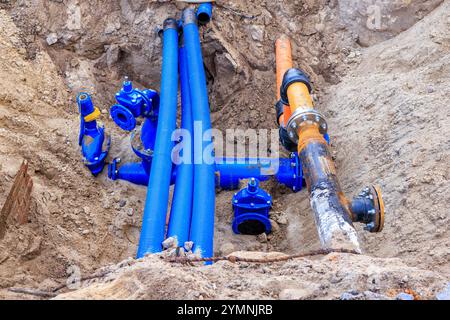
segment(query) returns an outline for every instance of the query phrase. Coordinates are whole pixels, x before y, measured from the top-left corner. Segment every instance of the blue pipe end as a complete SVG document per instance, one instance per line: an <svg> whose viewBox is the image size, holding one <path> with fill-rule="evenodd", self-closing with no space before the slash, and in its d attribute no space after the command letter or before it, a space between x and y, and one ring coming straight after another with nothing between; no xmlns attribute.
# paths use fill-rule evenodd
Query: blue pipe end
<svg viewBox="0 0 450 320"><path fill-rule="evenodd" d="M202 3L204 4L200 4L197 10L197 15L198 23L202 25L204 25L210 22L212 17L212 3Z"/></svg>
<svg viewBox="0 0 450 320"><path fill-rule="evenodd" d="M87 93L82 92L78 94L77 98L77 102L79 107L80 114L84 117L89 115L93 113L95 109L90 95Z"/></svg>

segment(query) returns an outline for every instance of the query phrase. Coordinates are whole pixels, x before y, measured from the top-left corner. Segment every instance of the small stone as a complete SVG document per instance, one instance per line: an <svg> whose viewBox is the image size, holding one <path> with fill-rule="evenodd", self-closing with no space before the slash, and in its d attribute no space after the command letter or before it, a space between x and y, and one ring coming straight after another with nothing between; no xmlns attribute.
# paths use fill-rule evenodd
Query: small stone
<svg viewBox="0 0 450 320"><path fill-rule="evenodd" d="M82 233L83 235L87 235L91 233L90 232L89 230L83 230Z"/></svg>
<svg viewBox="0 0 450 320"><path fill-rule="evenodd" d="M56 33L49 33L51 34L47 35L46 40L47 44L50 46L58 42L58 37Z"/></svg>
<svg viewBox="0 0 450 320"><path fill-rule="evenodd" d="M126 204L127 203L126 200L122 199L119 201L119 206L122 207L124 207Z"/></svg>
<svg viewBox="0 0 450 320"><path fill-rule="evenodd" d="M174 247L175 246L175 242L176 242L174 238L172 237L170 237L168 238L162 242L162 245L164 249L169 249Z"/></svg>
<svg viewBox="0 0 450 320"><path fill-rule="evenodd" d="M264 40L265 30L264 32L264 27L259 25L251 25L250 29L252 39L256 41L258 41L262 42Z"/></svg>
<svg viewBox="0 0 450 320"><path fill-rule="evenodd" d="M266 233L261 233L261 234L257 236L257 240L261 243L267 243L268 240L267 235Z"/></svg>
<svg viewBox="0 0 450 320"><path fill-rule="evenodd" d="M312 297L312 293L308 290L304 289L285 289L280 293L279 298L281 300L304 300L308 299Z"/></svg>
<svg viewBox="0 0 450 320"><path fill-rule="evenodd" d="M131 217L132 216L134 215L134 209L133 208L129 208L128 213L127 211L127 215Z"/></svg>
<svg viewBox="0 0 450 320"><path fill-rule="evenodd" d="M284 225L285 225L289 222L288 221L285 215L283 214L279 216L278 216L276 220L279 224Z"/></svg>
<svg viewBox="0 0 450 320"><path fill-rule="evenodd" d="M403 292L401 293L396 296L396 300L414 300L414 297L411 295Z"/></svg>
<svg viewBox="0 0 450 320"><path fill-rule="evenodd" d="M233 244L229 242L226 243L225 243L220 247L220 251L222 255L228 255L235 251L235 248Z"/></svg>
<svg viewBox="0 0 450 320"><path fill-rule="evenodd" d="M79 61L76 59L72 59L70 63L70 66L73 68L75 68L79 66Z"/></svg>
<svg viewBox="0 0 450 320"><path fill-rule="evenodd" d="M445 289L441 292L436 295L437 300L450 300L450 284L449 282L446 289Z"/></svg>
<svg viewBox="0 0 450 320"><path fill-rule="evenodd" d="M271 219L270 220L271 226L272 228L272 232L277 232L281 229L280 228L279 224L275 221Z"/></svg>
<svg viewBox="0 0 450 320"><path fill-rule="evenodd" d="M184 247L187 252L193 251L192 250L194 243L192 241L188 241L184 243Z"/></svg>
<svg viewBox="0 0 450 320"><path fill-rule="evenodd" d="M430 94L435 92L435 89L431 86L430 85L427 89L427 92Z"/></svg>

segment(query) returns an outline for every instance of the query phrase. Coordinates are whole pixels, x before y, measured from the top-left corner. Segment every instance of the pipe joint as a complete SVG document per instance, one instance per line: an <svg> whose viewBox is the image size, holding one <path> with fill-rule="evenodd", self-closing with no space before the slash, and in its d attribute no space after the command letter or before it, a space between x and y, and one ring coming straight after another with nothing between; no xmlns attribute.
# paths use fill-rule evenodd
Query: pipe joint
<svg viewBox="0 0 450 320"><path fill-rule="evenodd" d="M290 138L287 130L286 129L286 128L280 126L279 131L279 137L280 143L287 151L291 152L295 152L297 149L297 144Z"/></svg>
<svg viewBox="0 0 450 320"><path fill-rule="evenodd" d="M299 69L294 68L288 69L284 75L282 83L280 89L280 94L282 103L289 106L288 91L289 86L295 83L303 83L308 89L309 93L313 92L312 91L312 86L310 82L309 78L306 73Z"/></svg>
<svg viewBox="0 0 450 320"><path fill-rule="evenodd" d="M325 117L320 113L316 110L312 109L308 110L301 109L297 109L291 116L288 121L286 128L287 128L288 135L292 142L298 145L299 139L299 130L304 126L308 124L314 124L318 126L321 135L326 135L328 130L328 126Z"/></svg>
<svg viewBox="0 0 450 320"><path fill-rule="evenodd" d="M373 186L371 187L367 187L357 196L352 200L351 204L351 208L352 218L353 222L357 222L362 223L366 225L364 229L372 233L381 232L384 226L384 203L382 198L380 188Z"/></svg>
<svg viewBox="0 0 450 320"><path fill-rule="evenodd" d="M280 125L280 117L284 114L284 110L285 104L280 100L279 99L275 105L276 117L276 121L278 125L279 127Z"/></svg>
<svg viewBox="0 0 450 320"><path fill-rule="evenodd" d="M197 16L194 9L190 8L186 8L188 9L183 10L182 15L182 25L185 26L191 24L197 24Z"/></svg>
<svg viewBox="0 0 450 320"><path fill-rule="evenodd" d="M165 31L169 29L173 29L178 30L178 23L176 19L172 18L167 18L163 23L163 31Z"/></svg>

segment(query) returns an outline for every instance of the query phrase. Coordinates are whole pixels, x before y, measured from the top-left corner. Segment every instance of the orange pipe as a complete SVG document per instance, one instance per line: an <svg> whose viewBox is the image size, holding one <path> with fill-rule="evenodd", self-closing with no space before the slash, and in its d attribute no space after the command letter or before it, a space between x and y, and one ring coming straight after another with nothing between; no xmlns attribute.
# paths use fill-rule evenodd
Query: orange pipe
<svg viewBox="0 0 450 320"><path fill-rule="evenodd" d="M292 56L292 49L290 39L284 35L277 39L275 44L276 50L276 75L277 81L276 86L276 95L278 100L280 100L280 88L282 84L283 79L285 72L293 67ZM291 111L289 107L284 107L284 114L279 118L280 125L284 126L287 122L291 115Z"/></svg>
<svg viewBox="0 0 450 320"><path fill-rule="evenodd" d="M298 82L290 85L287 91L290 108L291 113L298 109L310 110L314 107L312 98L310 94L307 86L303 83Z"/></svg>

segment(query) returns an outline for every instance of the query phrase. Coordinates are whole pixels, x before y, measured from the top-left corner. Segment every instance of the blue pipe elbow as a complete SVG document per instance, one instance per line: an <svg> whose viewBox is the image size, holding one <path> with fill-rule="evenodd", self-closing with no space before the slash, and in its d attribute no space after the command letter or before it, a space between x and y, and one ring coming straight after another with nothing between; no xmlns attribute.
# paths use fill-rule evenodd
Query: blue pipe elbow
<svg viewBox="0 0 450 320"><path fill-rule="evenodd" d="M206 134L211 128L210 112L207 87L199 33L195 11L191 9L185 9L182 15L184 42L187 58L189 74L189 82L192 105L193 122L201 124L201 134L200 139L194 139L194 180L193 205L190 236L190 241L194 242L193 252L203 257L213 257L214 230L215 202L215 175L214 154L205 156L213 158L206 161L203 150L208 150L213 143L212 138Z"/></svg>
<svg viewBox="0 0 450 320"><path fill-rule="evenodd" d="M204 25L210 22L212 17L212 4L211 2L209 3L204 3L200 4L197 10L197 17L199 24Z"/></svg>
<svg viewBox="0 0 450 320"><path fill-rule="evenodd" d="M114 159L113 162L108 165L108 177L113 180L124 180L138 185L147 186L149 181L149 174L145 169L142 163L131 163L123 164L119 169L118 164L120 163L120 159Z"/></svg>
<svg viewBox="0 0 450 320"><path fill-rule="evenodd" d="M161 103L159 111L155 145L148 186L147 195L143 216L141 232L137 257L140 258L149 253L154 253L161 252L165 234L166 218L169 199L169 192L172 169L171 155L173 144L171 140L172 133L176 128L176 123L178 96L178 26L176 20L169 18L164 21L163 44L163 54L161 88Z"/></svg>
<svg viewBox="0 0 450 320"><path fill-rule="evenodd" d="M104 126L96 121L100 114L99 110L94 107L92 100L89 94L85 93L80 93L77 97L77 102L80 114L80 123L79 144L82 148L83 162L95 177L100 174L104 167L106 158L110 148L110 138L106 136Z"/></svg>
<svg viewBox="0 0 450 320"><path fill-rule="evenodd" d="M189 152L189 158L187 163L180 163L176 169L177 174L167 235L177 240L177 246L183 247L186 242L189 241L189 234L191 222L193 193L193 178L194 174L192 148L185 147L181 152ZM187 142L185 146L192 146L193 121L192 116L192 109L189 82L189 77L187 67L187 59L184 46L179 49L179 63L181 90L181 100L182 112L181 127L190 133L191 141ZM182 154L183 159L186 159L186 155Z"/></svg>

